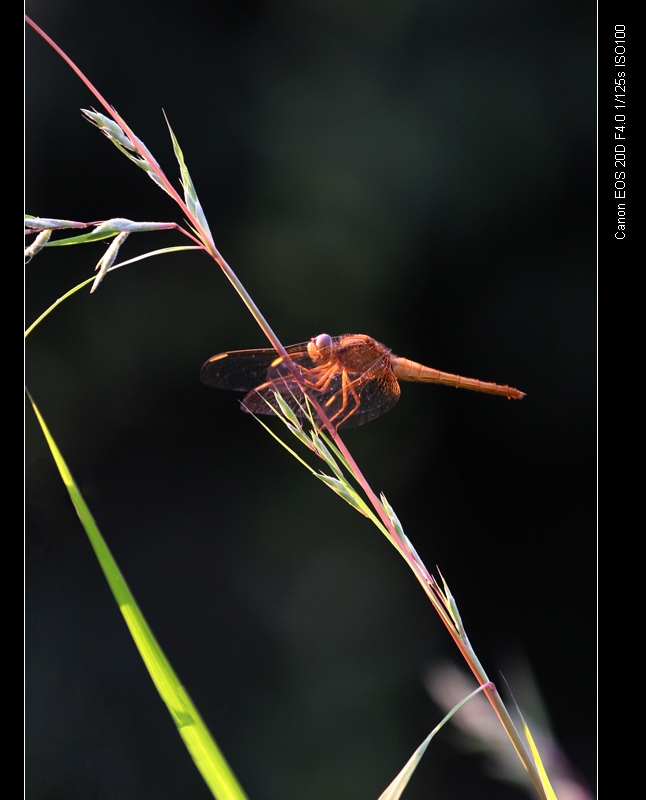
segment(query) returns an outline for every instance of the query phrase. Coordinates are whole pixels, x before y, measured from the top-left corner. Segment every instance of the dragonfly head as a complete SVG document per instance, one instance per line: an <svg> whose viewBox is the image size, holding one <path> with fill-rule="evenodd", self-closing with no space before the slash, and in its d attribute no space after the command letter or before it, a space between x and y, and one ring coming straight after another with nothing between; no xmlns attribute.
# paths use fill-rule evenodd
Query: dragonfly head
<svg viewBox="0 0 646 800"><path fill-rule="evenodd" d="M323 333L311 339L307 346L308 354L313 361L325 361L329 359L332 353L333 347L333 338L327 334Z"/></svg>

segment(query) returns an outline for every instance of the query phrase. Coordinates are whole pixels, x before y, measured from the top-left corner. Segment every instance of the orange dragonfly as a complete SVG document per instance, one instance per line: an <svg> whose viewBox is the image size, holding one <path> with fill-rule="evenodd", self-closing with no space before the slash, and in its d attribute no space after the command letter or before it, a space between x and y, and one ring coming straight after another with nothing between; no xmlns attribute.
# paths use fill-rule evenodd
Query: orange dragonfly
<svg viewBox="0 0 646 800"><path fill-rule="evenodd" d="M399 380L435 383L517 399L523 398L524 393L512 387L460 376L426 367L414 361L396 356L385 346L367 335L349 334L336 337L321 334L307 342L285 347L302 381L301 385L282 357L272 348L231 351L214 355L202 366L200 376L203 383L216 388L248 392L242 401L242 410L256 414L274 414L276 406L275 392L279 393L298 417L308 416L303 389L316 400L336 428L358 427L380 416L393 407L400 397Z"/></svg>

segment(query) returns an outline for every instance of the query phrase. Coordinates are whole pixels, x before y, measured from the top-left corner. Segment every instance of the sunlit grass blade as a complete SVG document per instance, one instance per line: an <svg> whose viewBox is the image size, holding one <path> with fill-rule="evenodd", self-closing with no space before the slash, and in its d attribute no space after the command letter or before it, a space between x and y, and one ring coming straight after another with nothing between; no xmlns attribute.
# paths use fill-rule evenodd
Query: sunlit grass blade
<svg viewBox="0 0 646 800"><path fill-rule="evenodd" d="M117 235L107 249L95 268L98 272L91 289L89 293L94 293L98 286L100 284L117 257L121 246L129 235L129 232L122 232Z"/></svg>
<svg viewBox="0 0 646 800"><path fill-rule="evenodd" d="M348 462L344 455L326 431L322 429L317 429L317 435L324 443L337 460L349 474L354 474L351 466Z"/></svg>
<svg viewBox="0 0 646 800"><path fill-rule="evenodd" d="M24 258L26 264L38 253L45 247L50 238L52 233L52 229L44 229L38 234L33 242L29 246L25 248Z"/></svg>
<svg viewBox="0 0 646 800"><path fill-rule="evenodd" d="M434 579L434 585L438 594L442 599L445 608L451 616L457 632L460 637L466 638L466 633L458 607L446 580L438 567L438 572L442 581L443 587L442 589Z"/></svg>
<svg viewBox="0 0 646 800"><path fill-rule="evenodd" d="M546 794L549 800L558 800L552 787L544 767L543 763L528 726L519 710L519 713L524 732L528 742L534 762L539 773Z"/></svg>
<svg viewBox="0 0 646 800"><path fill-rule="evenodd" d="M378 800L399 800L430 742L438 732L462 706L480 692L486 684L479 687L455 705L419 746L396 778L380 796Z"/></svg>
<svg viewBox="0 0 646 800"><path fill-rule="evenodd" d="M347 482L322 473L315 473L317 477L333 490L337 494L360 513L364 516L374 519L374 515L360 496L352 488Z"/></svg>
<svg viewBox="0 0 646 800"><path fill-rule="evenodd" d="M346 480L344 475L335 458L331 450L326 445L322 437L320 436L318 431L312 430L311 433L311 440L312 446L316 452L328 465L335 475L340 480Z"/></svg>
<svg viewBox="0 0 646 800"><path fill-rule="evenodd" d="M180 171L181 181L184 192L184 197L186 205L194 216L199 225L208 235L211 238L210 230L202 207L197 195L193 182L191 178L180 146L167 118L166 120L171 137L174 152L180 167ZM196 230L197 235L201 234Z"/></svg>
<svg viewBox="0 0 646 800"><path fill-rule="evenodd" d="M182 685L154 636L127 585L100 532L93 517L35 403L29 394L31 403L62 479L112 592L119 607L141 656L162 699L166 705L191 756L216 800L246 800L246 796L185 689Z"/></svg>
<svg viewBox="0 0 646 800"><path fill-rule="evenodd" d="M524 733L530 748L532 758L539 774L544 789L547 796L548 800L558 800L549 779L539 752L529 727L525 720L518 704L512 694L512 698L523 729Z"/></svg>
<svg viewBox="0 0 646 800"><path fill-rule="evenodd" d="M278 436L269 426L265 424L259 416L252 414L253 417L281 446L312 474L317 475L316 471ZM292 429L294 435L298 436L298 429Z"/></svg>
<svg viewBox="0 0 646 800"><path fill-rule="evenodd" d="M297 438L328 465L336 477L317 471L308 464L255 414L251 414L282 447L310 471L313 475L324 483L358 512L369 519L390 539L390 534L372 510L349 482L340 469L332 454L323 443L310 411L309 404L305 395L305 407L299 403L301 410L312 427L308 435L293 410L278 391L274 391L275 407L266 397L262 398L271 411L287 428Z"/></svg>
<svg viewBox="0 0 646 800"><path fill-rule="evenodd" d="M172 193L162 180L155 169L156 163L143 143L136 137L131 138L116 120L110 118L99 112L86 109L81 109L86 119L96 126L117 148L121 152L135 164L146 172L153 181L168 194L172 197Z"/></svg>
<svg viewBox="0 0 646 800"><path fill-rule="evenodd" d="M130 158L132 153L138 154L139 150L136 143L131 140L126 133L118 123L112 119L101 113L93 110L81 109L85 117L94 125L123 152Z"/></svg>
<svg viewBox="0 0 646 800"><path fill-rule="evenodd" d="M287 423L291 423L291 426L300 430L303 428L292 408L287 403L278 391L274 391L274 397Z"/></svg>
<svg viewBox="0 0 646 800"><path fill-rule="evenodd" d="M399 519L394 510L388 501L383 491L380 495L381 505L393 525L395 530L408 550L409 554L413 557L419 566L423 569L425 573L429 573L427 569L412 543L405 533Z"/></svg>

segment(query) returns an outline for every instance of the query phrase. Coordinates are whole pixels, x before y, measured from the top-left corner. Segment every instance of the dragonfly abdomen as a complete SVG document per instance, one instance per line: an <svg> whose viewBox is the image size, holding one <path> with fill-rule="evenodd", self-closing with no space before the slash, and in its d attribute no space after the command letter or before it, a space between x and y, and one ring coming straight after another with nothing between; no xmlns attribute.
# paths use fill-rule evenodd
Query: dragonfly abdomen
<svg viewBox="0 0 646 800"><path fill-rule="evenodd" d="M502 396L512 399L520 399L526 394L508 385L501 385L491 382L487 382L429 368L411 360L391 355L391 362L393 373L397 379L410 381L435 383L459 388Z"/></svg>

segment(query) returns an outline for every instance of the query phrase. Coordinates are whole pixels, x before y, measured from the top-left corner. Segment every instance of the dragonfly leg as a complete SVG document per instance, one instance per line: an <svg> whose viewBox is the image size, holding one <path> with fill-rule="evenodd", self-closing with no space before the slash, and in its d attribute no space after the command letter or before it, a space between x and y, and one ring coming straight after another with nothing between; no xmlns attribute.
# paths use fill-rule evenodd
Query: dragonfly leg
<svg viewBox="0 0 646 800"><path fill-rule="evenodd" d="M357 381L349 381L345 367L342 371L342 403L341 407L329 420L334 423L337 428L351 417L356 411L359 405L359 397L353 386ZM352 396L355 403L348 413L344 414L349 405L348 391ZM328 405L334 400L333 396L326 405ZM342 415L340 421L336 421L340 415Z"/></svg>
<svg viewBox="0 0 646 800"><path fill-rule="evenodd" d="M343 423L354 414L359 405L360 398L354 387L359 380L350 381L347 370L333 360L331 363L310 369L305 379L305 388L309 389L318 394L322 394L328 390L333 380L337 378L341 368L341 407L330 417L330 421L337 427ZM323 403L323 407L326 411L339 395L337 391L333 396ZM352 407L348 410L352 400Z"/></svg>
<svg viewBox="0 0 646 800"><path fill-rule="evenodd" d="M327 369L321 368L317 368L322 372L316 381L306 380L306 384L315 391L322 392L326 390L331 382L336 373L336 364L331 364Z"/></svg>

